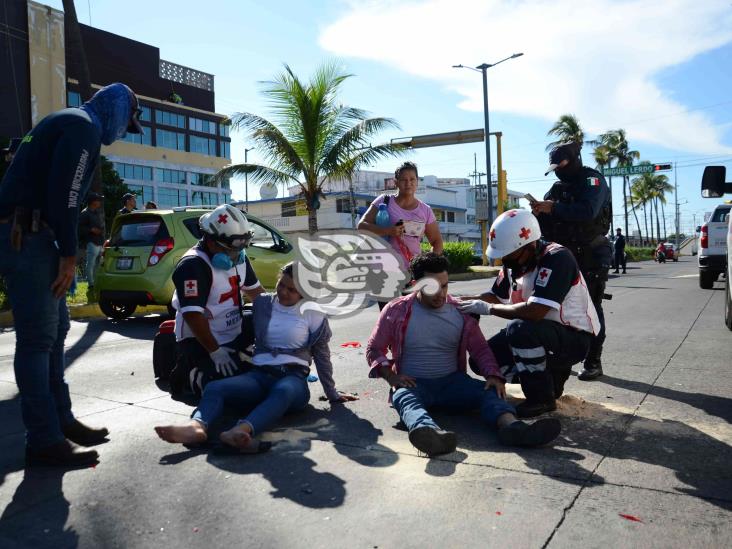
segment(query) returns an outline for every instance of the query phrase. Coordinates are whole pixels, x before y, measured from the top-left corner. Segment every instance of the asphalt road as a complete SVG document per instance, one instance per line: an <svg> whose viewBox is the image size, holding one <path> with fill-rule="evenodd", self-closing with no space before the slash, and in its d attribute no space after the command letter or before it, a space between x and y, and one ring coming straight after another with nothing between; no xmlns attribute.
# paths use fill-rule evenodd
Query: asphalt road
<svg viewBox="0 0 732 549"><path fill-rule="evenodd" d="M146 547L398 547L729 547L732 543L732 399L732 334L722 325L723 295L720 282L709 292L698 288L695 258L682 258L681 263L630 265L627 276L613 277L608 286L614 300L605 303L609 334L604 357L605 377L590 384L571 378L556 415L562 421L564 432L551 448L515 451L503 448L477 417L437 416L442 425L459 433L458 451L438 459L420 458L398 426L396 413L388 407L386 383L367 379L363 348L340 347L351 340L365 344L378 312L373 307L354 318L333 322L334 366L339 389L360 393L361 401L332 409L318 399L323 389L313 383L310 409L286 419L281 428L267 436L276 443L271 453L255 456L222 456L168 445L155 437L153 425L186 420L192 409L172 400L153 383L151 361L152 338L160 317L135 318L117 323L108 321L74 322L68 341L68 376L77 415L90 424L110 427L111 441L99 447L102 462L95 468L67 472L23 469L23 435L12 365L14 336L11 330L0 334L0 548ZM486 280L452 284L453 293L472 293L485 287ZM486 318L480 323L486 336L502 327L500 319Z"/></svg>

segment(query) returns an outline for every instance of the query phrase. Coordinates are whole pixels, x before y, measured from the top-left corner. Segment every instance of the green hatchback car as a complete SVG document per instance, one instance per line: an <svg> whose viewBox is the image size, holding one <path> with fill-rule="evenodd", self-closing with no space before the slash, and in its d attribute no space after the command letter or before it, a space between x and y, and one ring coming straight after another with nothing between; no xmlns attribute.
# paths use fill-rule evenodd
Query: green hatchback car
<svg viewBox="0 0 732 549"><path fill-rule="evenodd" d="M97 271L94 287L100 308L104 314L113 319L123 319L133 314L137 306L154 304L167 306L172 314L171 302L174 290L172 275L178 260L202 237L198 222L200 216L211 210L199 207L181 207L170 210L146 210L119 216L114 220L110 239L105 243L100 267ZM278 231L263 221L247 214L254 235L246 253L262 285L269 290L274 289L280 267L296 258L291 243Z"/></svg>

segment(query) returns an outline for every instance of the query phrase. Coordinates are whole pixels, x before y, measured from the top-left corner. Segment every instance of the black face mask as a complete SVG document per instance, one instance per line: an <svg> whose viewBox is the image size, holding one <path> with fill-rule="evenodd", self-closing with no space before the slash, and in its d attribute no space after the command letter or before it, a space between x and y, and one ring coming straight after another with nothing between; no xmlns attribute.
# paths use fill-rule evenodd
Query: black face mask
<svg viewBox="0 0 732 549"><path fill-rule="evenodd" d="M521 276L535 267L537 262L536 255L532 253L529 255L528 259L522 263L520 259L526 254L521 254L517 259L510 259L504 258L502 261L504 265L512 271L512 279L520 278Z"/></svg>
<svg viewBox="0 0 732 549"><path fill-rule="evenodd" d="M575 178L580 174L581 168L580 164L577 160L573 160L563 168L557 168L555 171L556 176L563 181L567 181L571 180Z"/></svg>

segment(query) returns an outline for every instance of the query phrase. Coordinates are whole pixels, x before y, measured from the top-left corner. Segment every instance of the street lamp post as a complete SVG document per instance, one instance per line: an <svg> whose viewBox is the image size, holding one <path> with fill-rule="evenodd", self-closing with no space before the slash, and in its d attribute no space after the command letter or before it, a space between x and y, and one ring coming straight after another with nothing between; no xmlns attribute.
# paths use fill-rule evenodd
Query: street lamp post
<svg viewBox="0 0 732 549"><path fill-rule="evenodd" d="M493 64L484 63L474 68L462 65L453 65L453 68L465 68L483 73L482 74L484 109L484 128L485 136L486 158L487 188L487 202L488 216L487 223L490 228L493 222L493 208L492 179L490 147L489 113L487 79L487 69L488 69L508 60L522 56L524 53L516 53Z"/></svg>
<svg viewBox="0 0 732 549"><path fill-rule="evenodd" d="M245 173L245 208L248 212L248 173ZM248 161L248 152L254 149L252 148L245 148L245 165Z"/></svg>

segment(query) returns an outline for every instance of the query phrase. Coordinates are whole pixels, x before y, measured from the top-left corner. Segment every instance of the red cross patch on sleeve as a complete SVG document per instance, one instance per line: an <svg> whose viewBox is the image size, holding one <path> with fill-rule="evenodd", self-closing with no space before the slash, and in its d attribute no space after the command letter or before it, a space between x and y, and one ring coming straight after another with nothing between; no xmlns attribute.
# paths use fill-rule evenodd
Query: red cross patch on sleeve
<svg viewBox="0 0 732 549"><path fill-rule="evenodd" d="M184 283L184 297L198 297L198 289L197 280L185 280Z"/></svg>
<svg viewBox="0 0 732 549"><path fill-rule="evenodd" d="M537 286L546 287L552 272L552 270L547 268L541 268L538 273L535 284Z"/></svg>

